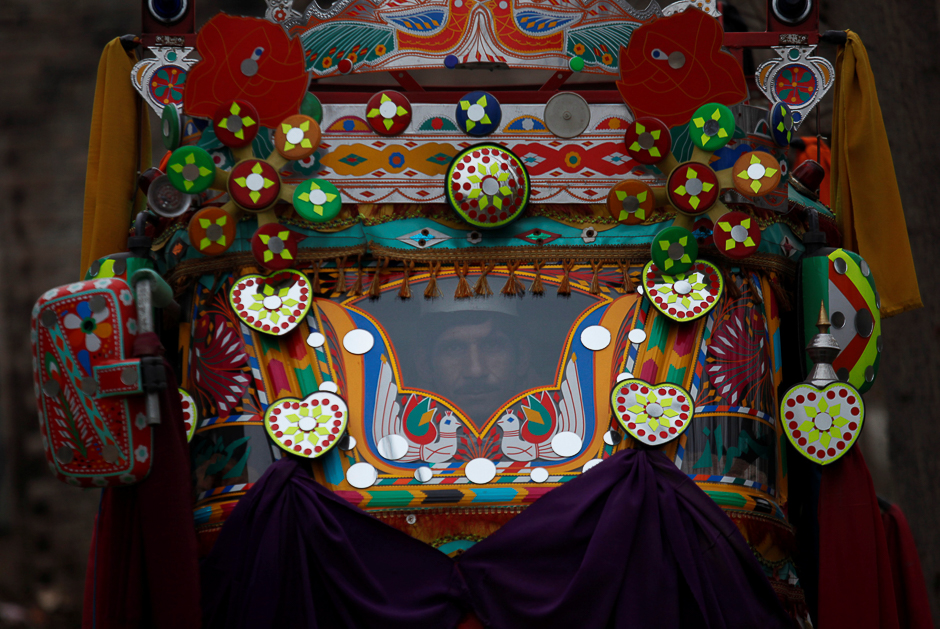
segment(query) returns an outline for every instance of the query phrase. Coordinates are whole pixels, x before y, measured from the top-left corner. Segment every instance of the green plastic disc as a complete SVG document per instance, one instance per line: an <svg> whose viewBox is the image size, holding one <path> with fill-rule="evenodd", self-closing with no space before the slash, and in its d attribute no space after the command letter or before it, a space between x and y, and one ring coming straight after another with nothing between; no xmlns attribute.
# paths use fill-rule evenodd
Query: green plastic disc
<svg viewBox="0 0 940 629"><path fill-rule="evenodd" d="M322 105L317 97L314 94L307 92L302 101L300 113L316 120L318 124L322 123L323 115L323 110Z"/></svg>
<svg viewBox="0 0 940 629"><path fill-rule="evenodd" d="M665 274L677 274L686 272L695 262L698 252L698 244L693 234L683 227L671 226L657 233L653 240L651 248L651 257L658 270Z"/></svg>
<svg viewBox="0 0 940 629"><path fill-rule="evenodd" d="M734 113L727 106L717 103L709 103L701 107L694 113L688 126L690 137L695 146L706 151L715 151L724 146L732 139L735 131Z"/></svg>
<svg viewBox="0 0 940 629"><path fill-rule="evenodd" d="M170 151L176 150L181 145L181 120L179 111L175 105L169 104L164 107L161 118L161 128L163 143L166 149Z"/></svg>
<svg viewBox="0 0 940 629"><path fill-rule="evenodd" d="M295 190L293 197L293 204L295 209L301 217L311 222L318 223L323 223L331 220L339 214L342 204L341 196L337 188L327 180L319 179L309 179L298 185Z"/></svg>
<svg viewBox="0 0 940 629"><path fill-rule="evenodd" d="M214 181L216 168L213 159L206 150L195 146L187 146L176 149L170 157L167 163L167 174L173 186L182 192L190 194L196 194L204 191L210 187Z"/></svg>
<svg viewBox="0 0 940 629"><path fill-rule="evenodd" d="M569 67L571 71L576 72L580 72L584 69L585 63L583 58L579 56L576 56L569 59Z"/></svg>

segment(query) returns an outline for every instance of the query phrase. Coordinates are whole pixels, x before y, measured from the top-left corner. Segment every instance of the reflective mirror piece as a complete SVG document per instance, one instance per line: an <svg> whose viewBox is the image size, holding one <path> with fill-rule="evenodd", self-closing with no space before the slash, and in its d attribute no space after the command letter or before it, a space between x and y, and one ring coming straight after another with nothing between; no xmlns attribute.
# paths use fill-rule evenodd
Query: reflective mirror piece
<svg viewBox="0 0 940 629"><path fill-rule="evenodd" d="M623 436L617 431L613 429L607 431L604 435L604 443L610 446L615 446L619 444L622 440Z"/></svg>
<svg viewBox="0 0 940 629"><path fill-rule="evenodd" d="M325 336L318 332L313 332L308 335L306 341L308 346L315 348L322 347L325 343Z"/></svg>
<svg viewBox="0 0 940 629"><path fill-rule="evenodd" d="M535 467L530 472L530 481L537 483L542 483L548 480L550 475L547 469L540 467Z"/></svg>
<svg viewBox="0 0 940 629"><path fill-rule="evenodd" d="M599 459L595 458L596 459L592 459L585 464L582 469L582 473L588 472L591 469L603 462L603 459Z"/></svg>
<svg viewBox="0 0 940 629"><path fill-rule="evenodd" d="M374 337L369 331L361 329L357 329L349 332L343 337L343 345L345 350L352 354L360 355L365 354L371 350L374 345Z"/></svg>
<svg viewBox="0 0 940 629"><path fill-rule="evenodd" d="M378 443L377 447L380 455L384 458L390 460L399 460L407 454L408 450L408 441L403 437L396 434L384 436Z"/></svg>
<svg viewBox="0 0 940 629"><path fill-rule="evenodd" d="M422 483L426 483L430 481L433 477L433 473L430 467L426 466L421 466L416 469L414 473L415 479Z"/></svg>
<svg viewBox="0 0 940 629"><path fill-rule="evenodd" d="M641 329L632 329L628 334L628 340L632 343L639 344L645 342L647 338L647 335L645 331ZM618 376L618 381L621 381L619 377ZM633 377L628 374L627 375L629 377Z"/></svg>
<svg viewBox="0 0 940 629"><path fill-rule="evenodd" d="M337 447L339 447L341 450L348 451L355 449L357 445L357 441L353 436L346 433L339 441Z"/></svg>
<svg viewBox="0 0 940 629"><path fill-rule="evenodd" d="M551 440L551 446L553 451L559 456L568 458L576 455L581 451L583 443L581 437L574 433L565 431L557 433Z"/></svg>
<svg viewBox="0 0 940 629"><path fill-rule="evenodd" d="M355 488L360 489L366 489L374 485L377 480L377 471L375 467L368 463L364 462L360 462L349 467L346 473L346 479L349 484Z"/></svg>
<svg viewBox="0 0 940 629"><path fill-rule="evenodd" d="M470 482L476 484L484 484L488 483L494 479L497 471L494 463L488 459L482 458L476 458L467 463L464 473Z"/></svg>
<svg viewBox="0 0 940 629"><path fill-rule="evenodd" d="M585 328L581 333L580 338L582 345L586 348L593 351L599 351L604 349L610 344L611 338L610 331L602 326L596 325Z"/></svg>
<svg viewBox="0 0 940 629"><path fill-rule="evenodd" d="M335 382L331 381L323 381L319 387L319 391L334 393L338 393L338 386Z"/></svg>
<svg viewBox="0 0 940 629"><path fill-rule="evenodd" d="M620 382L627 379L631 378L634 376L629 372L623 372L617 375L616 382Z"/></svg>
<svg viewBox="0 0 940 629"><path fill-rule="evenodd" d="M550 98L544 109L543 118L548 129L555 135L562 138L574 138L584 132L591 120L591 113L589 105L583 97L573 92L560 92Z"/></svg>

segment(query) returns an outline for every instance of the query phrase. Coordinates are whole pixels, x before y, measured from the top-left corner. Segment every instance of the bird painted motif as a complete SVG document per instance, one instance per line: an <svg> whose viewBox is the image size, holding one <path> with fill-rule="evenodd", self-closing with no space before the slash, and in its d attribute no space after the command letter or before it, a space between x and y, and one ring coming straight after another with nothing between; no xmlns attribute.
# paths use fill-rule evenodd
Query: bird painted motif
<svg viewBox="0 0 940 629"><path fill-rule="evenodd" d="M391 367L383 355L376 396L376 400L372 428L374 442L378 444L383 437L394 434L403 437L408 443L407 453L399 460L403 462L422 461L430 463L446 462L451 460L456 452L458 445L457 432L462 425L458 418L449 410L445 410L441 419L436 423L434 419L439 409L432 398L411 394L405 399L403 408L398 401L398 388L394 381Z"/></svg>
<svg viewBox="0 0 940 629"><path fill-rule="evenodd" d="M554 400L549 392L543 391L527 396L521 406L524 420L517 416L511 407L497 420L497 424L502 430L501 450L505 456L515 461L550 460L559 460L563 458L554 452L551 446L551 439L560 432L573 432L583 439L585 430L585 415L581 390L575 358L573 356L566 365L565 378L560 389L560 399Z"/></svg>

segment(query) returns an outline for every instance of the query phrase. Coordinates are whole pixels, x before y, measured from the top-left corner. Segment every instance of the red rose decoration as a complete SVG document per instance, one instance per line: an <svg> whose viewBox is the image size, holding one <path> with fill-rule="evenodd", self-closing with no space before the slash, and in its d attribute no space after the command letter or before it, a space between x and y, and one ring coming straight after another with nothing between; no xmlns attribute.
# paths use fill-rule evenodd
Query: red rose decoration
<svg viewBox="0 0 940 629"><path fill-rule="evenodd" d="M637 117L656 117L670 127L686 124L698 107L711 101L733 106L748 97L746 82L742 68L731 54L721 50L723 31L716 19L697 9L689 8L683 12L642 25L633 32L627 48L621 48L620 55L621 78L617 85L623 99Z"/></svg>
<svg viewBox="0 0 940 629"><path fill-rule="evenodd" d="M235 100L249 101L258 111L262 126L273 128L289 115L297 114L308 86L309 76L306 71L303 48L299 38L289 38L280 26L262 19L237 17L219 14L203 26L197 37L197 50L203 58L188 71L184 93L184 111L191 116L211 118L221 104Z"/></svg>

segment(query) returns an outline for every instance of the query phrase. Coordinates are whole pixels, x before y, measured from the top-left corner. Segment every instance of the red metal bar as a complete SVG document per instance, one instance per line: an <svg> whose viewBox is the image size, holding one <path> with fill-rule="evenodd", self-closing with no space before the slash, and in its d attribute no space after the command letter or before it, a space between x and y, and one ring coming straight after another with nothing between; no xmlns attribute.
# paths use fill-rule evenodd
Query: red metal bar
<svg viewBox="0 0 940 629"><path fill-rule="evenodd" d="M402 88L408 92L424 92L423 87L405 70L390 70L389 72Z"/></svg>
<svg viewBox="0 0 940 629"><path fill-rule="evenodd" d="M814 30L809 31L791 32L733 32L724 34L724 45L729 48L765 48L790 45L816 45L819 41L819 33Z"/></svg>

